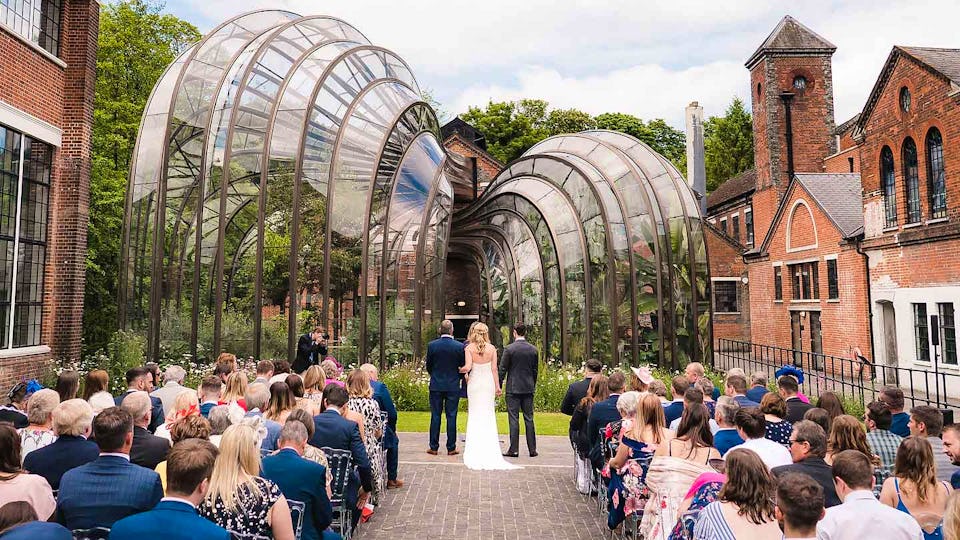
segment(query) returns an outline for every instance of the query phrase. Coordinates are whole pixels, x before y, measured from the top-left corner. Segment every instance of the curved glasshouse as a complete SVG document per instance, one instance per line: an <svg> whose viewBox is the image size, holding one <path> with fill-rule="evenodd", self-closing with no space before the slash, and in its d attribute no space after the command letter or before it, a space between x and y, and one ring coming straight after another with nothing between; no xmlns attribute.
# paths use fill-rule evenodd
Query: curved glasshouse
<svg viewBox="0 0 960 540"><path fill-rule="evenodd" d="M477 200L454 211L455 187L474 182L465 161L443 149L437 119L405 62L387 49L370 44L356 28L329 16L303 17L286 11L266 10L242 15L219 26L179 56L159 80L145 110L131 168L123 243L120 310L123 327L146 334L149 359L187 355L206 360L222 350L253 358L293 358L297 335L316 325L329 329L352 360L388 361L400 356L420 357L444 315L443 282L448 251L475 260L481 270L482 319L493 325L498 342L511 324L522 321L532 328L531 337L550 357L578 363L591 354L609 361L658 361L676 365L708 355L710 323L706 255L696 200L673 165L634 138L614 132L589 132L544 140L503 171Z"/></svg>

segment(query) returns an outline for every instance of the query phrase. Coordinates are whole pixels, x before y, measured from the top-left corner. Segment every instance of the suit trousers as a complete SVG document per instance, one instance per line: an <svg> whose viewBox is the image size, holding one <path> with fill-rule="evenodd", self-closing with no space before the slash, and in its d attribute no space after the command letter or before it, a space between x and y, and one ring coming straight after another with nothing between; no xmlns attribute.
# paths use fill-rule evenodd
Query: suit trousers
<svg viewBox="0 0 960 540"><path fill-rule="evenodd" d="M507 405L510 437L510 445L507 453L519 453L519 413L522 409L524 420L526 441L528 450L531 453L536 452L536 439L534 423L534 394L510 394L508 393L505 400Z"/></svg>
<svg viewBox="0 0 960 540"><path fill-rule="evenodd" d="M439 444L441 417L441 410L445 414L447 426L447 434L446 447L449 452L456 448L457 428L457 415L460 397L459 390L449 391L436 391L430 390L431 423L430 421L429 446L431 450L438 450Z"/></svg>

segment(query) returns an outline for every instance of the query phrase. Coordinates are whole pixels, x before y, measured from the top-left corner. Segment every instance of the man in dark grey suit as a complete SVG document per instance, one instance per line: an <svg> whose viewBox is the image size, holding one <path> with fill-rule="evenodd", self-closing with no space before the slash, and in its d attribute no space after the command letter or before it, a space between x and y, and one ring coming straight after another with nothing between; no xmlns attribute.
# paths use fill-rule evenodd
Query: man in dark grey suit
<svg viewBox="0 0 960 540"><path fill-rule="evenodd" d="M514 327L514 342L505 348L499 367L499 374L501 381L507 381L504 385L509 419L510 443L509 449L503 455L509 457L517 457L519 453L519 411L523 410L527 446L531 457L537 457L533 410L534 397L539 365L539 357L537 349L525 339L526 327L521 323Z"/></svg>

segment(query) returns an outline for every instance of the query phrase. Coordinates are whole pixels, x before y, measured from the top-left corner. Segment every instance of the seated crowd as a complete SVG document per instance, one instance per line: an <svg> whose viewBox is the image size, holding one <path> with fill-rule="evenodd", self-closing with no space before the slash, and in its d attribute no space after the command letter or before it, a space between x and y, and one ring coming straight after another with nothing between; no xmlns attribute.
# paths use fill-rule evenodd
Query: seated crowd
<svg viewBox="0 0 960 540"><path fill-rule="evenodd" d="M17 384L9 394L10 404L0 408L0 538L62 539L81 538L133 539L138 538L203 539L275 538L279 540L340 538L371 517L385 490L404 486L397 476L396 408L374 365L366 364L345 375L331 356L301 373L292 373L288 362L259 361L253 377L237 368L235 356L223 353L212 372L195 389L184 385L186 373L179 365L166 368L160 388L157 366L132 367L126 374L124 392L113 398L107 373L99 369L87 375L81 396L78 372L66 371L59 378L56 390L42 388L34 381Z"/></svg>
<svg viewBox="0 0 960 540"><path fill-rule="evenodd" d="M799 391L803 373L791 366L778 372L775 392L766 388L767 374L755 373L749 378L738 368L726 372L723 396L711 396L713 387L700 364L690 364L684 375L671 379L673 400L668 400L648 368L632 368L630 379L618 370L605 376L600 362L590 359L585 365L585 378L570 385L561 411L571 416L569 435L577 457L577 490L598 496L606 511L608 528L618 531L629 518L641 537L702 540L746 538L764 539L797 538L843 539L876 538L912 540L948 538L960 540L960 493L952 494L960 484L960 425L943 425L942 411L922 404L904 413L904 394L899 388L885 386L860 419L846 414L841 398L833 392L824 392L814 405Z"/></svg>

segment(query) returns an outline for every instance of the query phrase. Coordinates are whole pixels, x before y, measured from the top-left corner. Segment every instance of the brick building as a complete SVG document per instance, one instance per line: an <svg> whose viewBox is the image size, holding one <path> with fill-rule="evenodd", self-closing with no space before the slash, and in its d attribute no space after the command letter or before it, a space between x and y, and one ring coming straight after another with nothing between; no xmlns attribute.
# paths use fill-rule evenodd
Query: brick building
<svg viewBox="0 0 960 540"><path fill-rule="evenodd" d="M76 359L80 353L89 197L90 167L99 8L97 0L26 0L0 4L0 91L0 185L4 203L0 209L0 241L3 255L0 271L0 388L5 389L22 376L40 376L51 358Z"/></svg>
<svg viewBox="0 0 960 540"><path fill-rule="evenodd" d="M894 46L861 113L834 127L831 55L836 47L789 16L784 18L745 64L750 71L754 122L755 168L728 181L708 197L709 244L715 293L715 336L850 357L854 346L881 364L926 368L936 353L948 368L957 365L953 308L960 299L960 266L951 263L960 252L960 162L951 157L960 133L960 50ZM748 212L754 239L745 232Z"/></svg>

